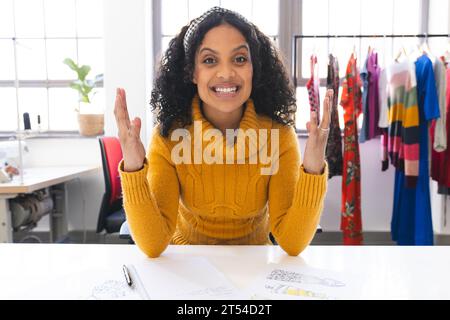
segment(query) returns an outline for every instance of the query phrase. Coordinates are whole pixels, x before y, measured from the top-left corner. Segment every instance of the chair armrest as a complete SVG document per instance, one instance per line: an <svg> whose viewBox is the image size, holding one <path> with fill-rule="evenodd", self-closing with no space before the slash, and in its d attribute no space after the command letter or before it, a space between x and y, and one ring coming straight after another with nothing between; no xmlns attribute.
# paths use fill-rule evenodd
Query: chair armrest
<svg viewBox="0 0 450 320"><path fill-rule="evenodd" d="M316 231L316 233L322 233L323 231L321 226L319 225L318 224Z"/></svg>
<svg viewBox="0 0 450 320"><path fill-rule="evenodd" d="M122 239L126 239L130 240L132 239L128 224L129 223L125 220L122 224L120 228L119 234L119 238Z"/></svg>

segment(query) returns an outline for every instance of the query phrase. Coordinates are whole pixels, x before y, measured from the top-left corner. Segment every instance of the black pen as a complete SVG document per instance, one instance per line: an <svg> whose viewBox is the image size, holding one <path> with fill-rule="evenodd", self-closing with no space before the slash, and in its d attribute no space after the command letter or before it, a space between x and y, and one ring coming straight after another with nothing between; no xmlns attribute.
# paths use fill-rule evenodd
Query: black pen
<svg viewBox="0 0 450 320"><path fill-rule="evenodd" d="M127 265L123 265L123 267L122 267L126 281L128 285L128 286L132 287L133 286L133 282L128 269L126 266Z"/></svg>

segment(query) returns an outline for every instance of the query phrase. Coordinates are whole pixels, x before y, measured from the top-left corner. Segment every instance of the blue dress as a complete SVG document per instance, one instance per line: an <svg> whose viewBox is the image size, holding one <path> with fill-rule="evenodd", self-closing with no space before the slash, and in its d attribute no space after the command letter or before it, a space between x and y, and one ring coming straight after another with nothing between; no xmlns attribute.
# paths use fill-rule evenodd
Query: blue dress
<svg viewBox="0 0 450 320"><path fill-rule="evenodd" d="M432 62L425 54L415 62L417 85L417 92L419 112L419 122L420 138L419 147L420 151L419 168L419 177L415 188L405 188L405 173L397 169L395 174L394 197L394 202L391 226L391 231L392 239L400 245L433 245L433 233L429 184L430 183L429 170L428 145L429 134L428 129L428 121L440 117L437 93Z"/></svg>

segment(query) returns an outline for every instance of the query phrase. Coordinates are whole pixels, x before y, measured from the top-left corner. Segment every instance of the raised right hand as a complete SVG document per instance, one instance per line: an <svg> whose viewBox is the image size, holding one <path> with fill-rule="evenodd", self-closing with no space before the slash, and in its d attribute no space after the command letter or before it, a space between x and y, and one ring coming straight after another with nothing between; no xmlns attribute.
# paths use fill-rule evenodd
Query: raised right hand
<svg viewBox="0 0 450 320"><path fill-rule="evenodd" d="M118 133L123 155L124 165L124 171L135 171L139 170L143 167L145 156L145 149L140 138L141 120L138 116L131 121L130 120L127 108L125 90L121 88L117 88L116 93L115 107L114 112L118 129Z"/></svg>

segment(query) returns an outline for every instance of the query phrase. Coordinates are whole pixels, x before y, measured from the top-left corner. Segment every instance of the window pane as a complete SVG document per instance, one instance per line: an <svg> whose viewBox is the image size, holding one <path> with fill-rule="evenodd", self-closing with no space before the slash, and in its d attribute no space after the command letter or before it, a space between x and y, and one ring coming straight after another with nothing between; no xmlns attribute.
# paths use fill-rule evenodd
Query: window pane
<svg viewBox="0 0 450 320"><path fill-rule="evenodd" d="M393 0L378 0L376 1L361 1L361 34L392 34L393 9ZM379 23L382 18L383 23Z"/></svg>
<svg viewBox="0 0 450 320"><path fill-rule="evenodd" d="M75 0L45 0L44 4L45 6L45 19L46 35L49 37L75 37Z"/></svg>
<svg viewBox="0 0 450 320"><path fill-rule="evenodd" d="M252 0L221 0L221 5L222 7L239 13L249 20L251 21L252 19Z"/></svg>
<svg viewBox="0 0 450 320"><path fill-rule="evenodd" d="M15 7L16 29L16 33L17 37L44 37L44 23L43 0L15 0L14 3Z"/></svg>
<svg viewBox="0 0 450 320"><path fill-rule="evenodd" d="M257 25L259 29L267 35L278 35L279 31L278 29L279 19L279 0L254 0L253 5L253 18L252 22Z"/></svg>
<svg viewBox="0 0 450 320"><path fill-rule="evenodd" d="M76 0L77 12L77 32L79 37L103 37L103 0Z"/></svg>
<svg viewBox="0 0 450 320"><path fill-rule="evenodd" d="M41 119L41 129L46 130L48 126L48 112L47 89L43 88L19 88L19 114L21 119L20 123L20 127L23 131L24 128L23 123L23 113L28 112L30 117L31 129L37 130L37 116L40 115Z"/></svg>
<svg viewBox="0 0 450 320"><path fill-rule="evenodd" d="M188 23L188 7L187 0L163 0L161 4L162 15L161 19L162 23L162 35L174 35L178 34L182 27Z"/></svg>
<svg viewBox="0 0 450 320"><path fill-rule="evenodd" d="M93 90L94 94L91 98L91 103L89 107L88 113L93 113L97 114L100 113L104 113L106 109L105 100L105 93L104 88L96 88L94 89Z"/></svg>
<svg viewBox="0 0 450 320"><path fill-rule="evenodd" d="M429 16L434 18L429 19L429 33L433 33L446 34L448 33L449 13L449 1L433 0L429 0L430 5L429 12Z"/></svg>
<svg viewBox="0 0 450 320"><path fill-rule="evenodd" d="M79 64L83 65L83 64L91 66L91 70L87 77L89 79L93 79L96 75L104 72L104 47L103 40L93 39L79 39L78 44Z"/></svg>
<svg viewBox="0 0 450 320"><path fill-rule="evenodd" d="M18 74L19 80L39 80L46 79L45 55L44 44L44 40L17 40Z"/></svg>
<svg viewBox="0 0 450 320"><path fill-rule="evenodd" d="M215 6L219 6L220 2L219 0L200 0L202 1L196 0L188 0L189 12L189 20L196 18L200 16L209 9Z"/></svg>
<svg viewBox="0 0 450 320"><path fill-rule="evenodd" d="M329 20L330 25L329 26L330 34L358 34L360 29L360 21L361 17L360 10L360 0L341 0L339 1L329 1L329 8L330 16Z"/></svg>
<svg viewBox="0 0 450 320"><path fill-rule="evenodd" d="M0 131L13 131L17 129L17 114L16 109L17 111L16 98L16 88L0 88L0 109L2 110L2 114L0 118Z"/></svg>
<svg viewBox="0 0 450 320"><path fill-rule="evenodd" d="M393 31L396 34L415 34L420 32L420 12L420 0L394 0L394 8Z"/></svg>
<svg viewBox="0 0 450 320"><path fill-rule="evenodd" d="M49 110L50 114L49 121L49 130L78 130L77 114L75 110L78 105L78 95L76 91L70 88L49 88Z"/></svg>
<svg viewBox="0 0 450 320"><path fill-rule="evenodd" d="M13 13L13 4L12 0L1 0L0 3L0 37L13 37L14 35Z"/></svg>
<svg viewBox="0 0 450 320"><path fill-rule="evenodd" d="M14 50L13 45L13 40L0 40L0 80L14 80L15 78Z"/></svg>
<svg viewBox="0 0 450 320"><path fill-rule="evenodd" d="M173 37L171 36L167 37L162 37L162 41L161 52L159 57L156 61L160 62L160 59L165 52L168 48L170 41Z"/></svg>
<svg viewBox="0 0 450 320"><path fill-rule="evenodd" d="M76 62L76 40L49 39L47 42L47 52L48 74L48 78L52 80L59 79L75 79L77 74L62 62L66 58L70 58Z"/></svg>
<svg viewBox="0 0 450 320"><path fill-rule="evenodd" d="M328 34L328 12L327 14L328 6L328 0L303 0L302 9L303 10L302 15L303 22L302 27L303 34L313 35ZM337 34L337 30L332 30L329 34Z"/></svg>
<svg viewBox="0 0 450 320"><path fill-rule="evenodd" d="M450 4L449 1L434 0L430 0L429 16L434 18L429 19L429 28L428 32L431 34L448 34L449 13L449 8ZM439 54L443 53L449 49L448 38L428 38L428 44L430 49L432 53Z"/></svg>

